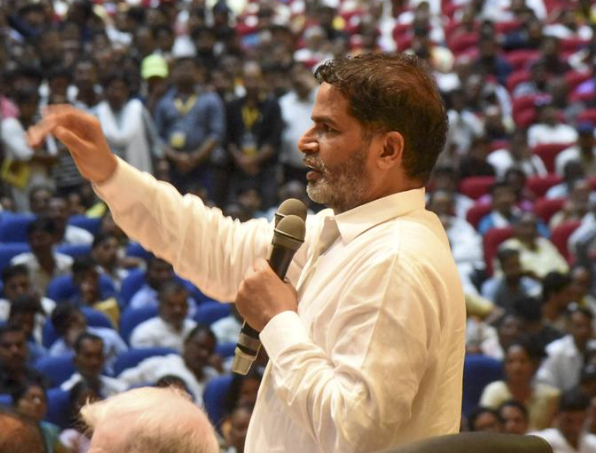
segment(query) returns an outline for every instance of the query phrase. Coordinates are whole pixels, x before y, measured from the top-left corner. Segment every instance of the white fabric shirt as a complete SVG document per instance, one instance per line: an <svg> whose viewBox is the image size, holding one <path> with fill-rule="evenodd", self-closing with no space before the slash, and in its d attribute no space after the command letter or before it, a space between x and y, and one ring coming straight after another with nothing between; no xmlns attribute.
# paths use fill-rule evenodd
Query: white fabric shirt
<svg viewBox="0 0 596 453"><path fill-rule="evenodd" d="M551 126L541 123L533 125L528 129L528 142L529 146L533 147L539 144L564 143L573 143L577 141L578 135L576 129L566 124L556 124L555 126Z"/></svg>
<svg viewBox="0 0 596 453"><path fill-rule="evenodd" d="M136 348L164 347L173 349L182 354L184 341L188 334L197 324L194 320L189 319L185 319L181 331L177 331L169 324L165 322L162 318L158 316L150 319L142 323L135 328L131 334L130 343L131 347Z"/></svg>
<svg viewBox="0 0 596 453"><path fill-rule="evenodd" d="M307 238L292 262L287 277L298 291L298 313L289 311L276 315L259 335L270 359L258 396L246 442L246 453L263 452L365 452L438 435L458 432L460 423L463 365L465 342L465 302L446 234L436 216L424 209L424 188L387 196L334 217L329 209L307 219ZM267 258L274 225L259 219L242 224L222 216L219 210L206 208L197 196L181 196L176 189L134 169L120 160L113 178L96 188L125 232L148 249L172 263L178 275L192 280L205 294L218 300L233 300L248 268L259 258ZM315 249L323 242L339 236L328 250L315 260Z"/></svg>
<svg viewBox="0 0 596 453"><path fill-rule="evenodd" d="M67 225L66 228L64 237L63 244L69 244L73 245L78 244L91 244L94 238L92 234L88 231L82 228L72 225Z"/></svg>
<svg viewBox="0 0 596 453"><path fill-rule="evenodd" d="M530 159L525 159L521 161L515 161L510 151L506 149L500 149L489 154L486 161L495 168L498 178L503 178L508 169L515 167L519 167L528 176L546 176L548 172L542 160L536 155L532 155Z"/></svg>
<svg viewBox="0 0 596 453"><path fill-rule="evenodd" d="M70 256L54 252L55 268L52 275L47 274L41 267L34 254L30 252L26 252L15 256L10 262L10 265L24 264L28 269L31 282L40 294L45 294L48 284L53 278L61 275L65 275L70 273L73 260Z"/></svg>
<svg viewBox="0 0 596 453"><path fill-rule="evenodd" d="M44 324L51 314L57 304L54 301L45 297L41 297L40 302L44 313L38 313L35 317L35 325L33 331L33 336L38 343L42 344L42 332ZM8 299L0 298L0 321L4 322L8 320L10 313L11 302Z"/></svg>
<svg viewBox="0 0 596 453"><path fill-rule="evenodd" d="M161 378L165 376L172 375L179 377L184 381L189 391L193 396L195 401L198 405L202 405L203 399L202 399L205 386L209 380L218 375L217 371L209 367L204 367L204 372L205 378L201 381L197 380L196 376L187 368L182 357L174 354L163 356L157 356L148 358L139 363L136 367L124 370L117 378L129 386L144 385L154 385Z"/></svg>
<svg viewBox="0 0 596 453"><path fill-rule="evenodd" d="M553 428L549 428L544 430L530 433L529 434L541 437L547 441L553 449L553 453L596 453L596 435L587 433L580 434L579 448L577 450L572 447L563 436L558 429Z"/></svg>
<svg viewBox="0 0 596 453"><path fill-rule="evenodd" d="M127 384L117 379L105 376L100 376L100 383L101 387L100 389L101 395L105 398L116 395L123 392L127 390ZM65 391L69 391L78 383L84 379L78 372L73 374L70 378L61 385L60 388Z"/></svg>
<svg viewBox="0 0 596 453"><path fill-rule="evenodd" d="M218 344L222 343L237 342L241 329L242 325L238 319L235 316L231 315L217 321L211 325L211 329L217 339Z"/></svg>
<svg viewBox="0 0 596 453"><path fill-rule="evenodd" d="M555 170L558 175L564 176L564 168L568 162L575 161L582 162L580 148L577 146L573 146L564 150L559 154L557 156L555 160ZM593 175L592 169L585 168L587 175ZM593 155L596 159L596 146L592 150Z"/></svg>
<svg viewBox="0 0 596 453"><path fill-rule="evenodd" d="M548 356L542 363L537 373L537 379L540 381L555 387L562 391L571 390L579 384L581 372L584 361L581 353L577 348L571 334L554 341L545 348ZM596 340L590 340L588 344L588 349L596 349Z"/></svg>
<svg viewBox="0 0 596 453"><path fill-rule="evenodd" d="M310 128L312 124L310 117L314 106L316 90L314 90L306 100L300 99L296 92L292 91L280 98L279 103L283 120L285 125L282 138L282 152L280 158L281 161L294 167L304 168L303 157L297 146L298 141L304 132Z"/></svg>

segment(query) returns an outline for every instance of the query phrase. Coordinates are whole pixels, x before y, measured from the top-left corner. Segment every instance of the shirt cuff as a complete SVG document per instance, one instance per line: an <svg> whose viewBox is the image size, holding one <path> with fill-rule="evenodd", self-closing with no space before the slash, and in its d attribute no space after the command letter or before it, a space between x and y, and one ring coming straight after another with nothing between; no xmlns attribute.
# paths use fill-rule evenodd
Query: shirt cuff
<svg viewBox="0 0 596 453"><path fill-rule="evenodd" d="M285 311L273 317L267 324L260 334L260 339L270 359L275 360L287 349L297 344L312 343L297 313L293 311Z"/></svg>
<svg viewBox="0 0 596 453"><path fill-rule="evenodd" d="M95 192L103 199L112 199L115 197L121 198L126 195L126 191L123 192L122 187L122 181L126 181L126 184L130 187L134 186L129 182L133 179L138 178L135 174L140 172L120 158L116 156L117 162L117 166L113 174L106 180L100 183L93 183L92 185Z"/></svg>

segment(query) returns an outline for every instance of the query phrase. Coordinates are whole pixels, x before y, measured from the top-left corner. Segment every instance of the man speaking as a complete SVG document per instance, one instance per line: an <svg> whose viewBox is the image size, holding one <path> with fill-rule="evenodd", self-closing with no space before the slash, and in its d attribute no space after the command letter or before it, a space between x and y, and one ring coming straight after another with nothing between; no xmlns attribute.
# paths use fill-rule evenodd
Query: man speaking
<svg viewBox="0 0 596 453"><path fill-rule="evenodd" d="M245 321L257 331L270 359L249 428L245 451L252 453L357 453L373 451L428 437L457 432L460 424L465 313L463 294L446 235L437 216L425 210L425 184L444 145L447 128L445 110L436 87L421 62L412 56L365 55L357 57L336 59L321 66L315 74L321 84L312 115L313 125L298 142L308 171L308 193L310 198L331 208L307 218L305 242L294 257L285 282L278 278L265 260L270 251L273 225L261 219L241 224L223 216L219 210L206 208L196 196L181 196L174 188L134 169L110 153L97 120L65 105L49 109L42 124L31 132L32 140L49 130L69 148L82 174L94 183L98 194L107 202L117 222L131 238L173 264L178 274L194 282L204 293L220 300L234 300Z"/></svg>

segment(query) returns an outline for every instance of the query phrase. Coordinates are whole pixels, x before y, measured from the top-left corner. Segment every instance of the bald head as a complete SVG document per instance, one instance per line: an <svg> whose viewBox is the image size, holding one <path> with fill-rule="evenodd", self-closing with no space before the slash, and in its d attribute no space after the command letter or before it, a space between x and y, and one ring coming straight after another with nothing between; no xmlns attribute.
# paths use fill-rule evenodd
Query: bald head
<svg viewBox="0 0 596 453"><path fill-rule="evenodd" d="M84 407L81 412L84 421L93 431L91 453L141 453L145 452L160 453L219 453L218 444L212 427L203 411L193 403L188 395L176 389L146 387L131 390L99 402Z"/></svg>

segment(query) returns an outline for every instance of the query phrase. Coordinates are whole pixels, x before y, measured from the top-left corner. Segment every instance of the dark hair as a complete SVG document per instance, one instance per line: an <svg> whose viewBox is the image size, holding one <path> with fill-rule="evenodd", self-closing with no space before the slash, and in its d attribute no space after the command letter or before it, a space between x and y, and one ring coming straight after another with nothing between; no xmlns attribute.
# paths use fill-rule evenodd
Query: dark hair
<svg viewBox="0 0 596 453"><path fill-rule="evenodd" d="M468 418L468 422L470 431L476 431L475 424L477 419L482 415L486 413L493 415L500 424L504 423L499 413L494 409L480 406L473 410Z"/></svg>
<svg viewBox="0 0 596 453"><path fill-rule="evenodd" d="M30 188L28 194L29 200L31 200L36 193L42 191L47 191L51 194L52 198L55 194L55 192L52 187L46 184L36 184Z"/></svg>
<svg viewBox="0 0 596 453"><path fill-rule="evenodd" d="M114 82L120 81L124 83L129 90L129 79L124 71L112 71L105 76L102 80L102 85L104 89L110 86Z"/></svg>
<svg viewBox="0 0 596 453"><path fill-rule="evenodd" d="M17 105L28 103L35 103L39 102L39 95L36 89L32 88L20 88L15 92L14 96L14 100Z"/></svg>
<svg viewBox="0 0 596 453"><path fill-rule="evenodd" d="M43 232L48 233L53 236L56 234L57 230L55 222L51 219L46 217L40 217L30 223L27 229L27 237L30 238L33 233L39 232Z"/></svg>
<svg viewBox="0 0 596 453"><path fill-rule="evenodd" d="M72 265L72 271L73 277L83 272L95 269L97 264L94 259L88 256L79 256L81 257L76 257Z"/></svg>
<svg viewBox="0 0 596 453"><path fill-rule="evenodd" d="M16 407L20 399L22 399L27 392L31 387L40 387L45 394L47 390L41 382L33 380L29 380L24 382L14 389L11 393L12 400L13 406Z"/></svg>
<svg viewBox="0 0 596 453"><path fill-rule="evenodd" d="M19 326L12 324L3 324L5 325L0 325L0 341L6 335L10 333L14 333L18 332L24 335L25 337L25 334L20 326Z"/></svg>
<svg viewBox="0 0 596 453"><path fill-rule="evenodd" d="M162 388L181 386L188 392L187 384L182 378L176 375L170 374L160 377L155 384L155 387Z"/></svg>
<svg viewBox="0 0 596 453"><path fill-rule="evenodd" d="M12 409L0 406L0 425L3 425L2 421L8 418L18 422L19 425L9 430L0 431L0 450L4 453L47 453L45 442L40 426L27 418L19 414Z"/></svg>
<svg viewBox="0 0 596 453"><path fill-rule="evenodd" d="M94 249L110 238L113 238L117 240L117 238L113 233L105 232L100 232L96 234L92 243L92 249Z"/></svg>
<svg viewBox="0 0 596 453"><path fill-rule="evenodd" d="M514 300L513 305L514 312L523 320L527 322L534 322L542 320L542 302L538 299L534 297L521 297Z"/></svg>
<svg viewBox="0 0 596 453"><path fill-rule="evenodd" d="M588 309L589 308L579 306L575 306L570 310L566 313L568 318L571 318L574 314L578 313L586 317L591 321L593 321L594 317L593 313Z"/></svg>
<svg viewBox="0 0 596 453"><path fill-rule="evenodd" d="M555 293L560 292L572 283L572 279L568 274L564 274L559 272L554 271L547 274L544 278L542 284L542 297L545 301Z"/></svg>
<svg viewBox="0 0 596 453"><path fill-rule="evenodd" d="M241 388L244 381L251 380L257 380L261 382L263 377L262 373L257 367L253 367L246 375L233 374L232 380L224 399L224 408L226 414L231 415L235 407L237 407Z"/></svg>
<svg viewBox="0 0 596 453"><path fill-rule="evenodd" d="M11 303L10 307L9 320L16 314L27 313L44 313L39 300L37 297L30 295L23 295L18 297Z"/></svg>
<svg viewBox="0 0 596 453"><path fill-rule="evenodd" d="M188 292L188 288L181 282L176 280L167 282L159 288L158 297L160 304L165 296L166 297L172 294L177 294L181 292Z"/></svg>
<svg viewBox="0 0 596 453"><path fill-rule="evenodd" d="M2 279L3 285L6 285L9 280L16 276L21 275L29 276L29 272L25 264L18 264L16 265L12 265L5 268L2 272Z"/></svg>
<svg viewBox="0 0 596 453"><path fill-rule="evenodd" d="M519 252L518 250L510 248L500 248L497 252L497 258L499 262L502 265L507 260L516 256L518 257L520 253Z"/></svg>
<svg viewBox="0 0 596 453"><path fill-rule="evenodd" d="M404 137L403 168L408 177L424 182L428 180L439 155L444 148L448 126L448 121L445 108L439 92L424 62L414 56L402 54L365 54L354 57L342 57L331 60L318 67L315 73L316 79L321 83L325 82L337 88L349 102L351 115L359 121L367 133L397 131Z"/></svg>
<svg viewBox="0 0 596 453"><path fill-rule="evenodd" d="M217 343L217 340L214 334L209 325L203 324L199 324L193 328L187 335L185 339L185 343L186 342L190 340L200 333L204 332Z"/></svg>
<svg viewBox="0 0 596 453"><path fill-rule="evenodd" d="M529 420L529 416L527 407L523 404L517 401L511 400L504 402L498 409L499 414L502 414L502 412L505 408L512 407L518 409L522 414L523 418L527 421ZM501 416L502 420L504 417Z"/></svg>
<svg viewBox="0 0 596 453"><path fill-rule="evenodd" d="M523 349L527 354L532 361L538 363L546 357L546 353L544 348L535 338L529 337L523 337L518 339L511 344L507 347L506 353L513 347L519 347Z"/></svg>
<svg viewBox="0 0 596 453"><path fill-rule="evenodd" d="M513 187L508 183L504 181L497 181L491 186L489 191L491 196L494 196L495 192L500 189L506 188L512 191L514 191Z"/></svg>
<svg viewBox="0 0 596 453"><path fill-rule="evenodd" d="M61 336L65 334L68 326L68 322L70 318L74 313L81 312L80 308L72 304L66 303L58 304L52 312L51 317L51 322L54 327L55 331Z"/></svg>
<svg viewBox="0 0 596 453"><path fill-rule="evenodd" d="M576 412L585 411L589 408L590 402L589 398L580 388L574 388L563 393L559 402L559 412Z"/></svg>
<svg viewBox="0 0 596 453"><path fill-rule="evenodd" d="M87 332L82 332L77 338L75 341L74 345L74 349L75 353L79 353L81 349L83 344L85 341L100 342L101 342L103 346L103 342L102 338L94 334Z"/></svg>
<svg viewBox="0 0 596 453"><path fill-rule="evenodd" d="M47 79L50 80L57 78L62 78L66 79L70 82L72 79L72 71L63 66L59 66L51 69L48 74ZM52 191L51 188L50 191Z"/></svg>

